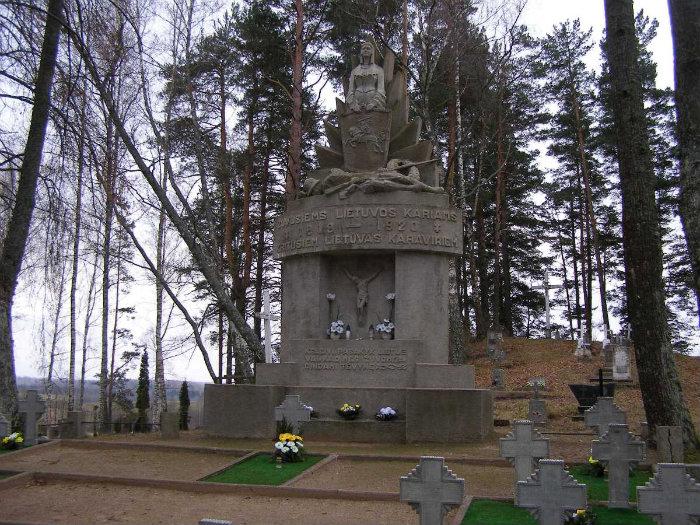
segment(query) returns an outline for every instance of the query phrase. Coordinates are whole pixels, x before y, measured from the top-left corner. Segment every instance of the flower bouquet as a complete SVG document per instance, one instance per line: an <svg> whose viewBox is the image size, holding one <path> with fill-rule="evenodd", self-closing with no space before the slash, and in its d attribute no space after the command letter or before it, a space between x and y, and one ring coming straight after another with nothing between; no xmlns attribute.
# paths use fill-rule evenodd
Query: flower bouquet
<svg viewBox="0 0 700 525"><path fill-rule="evenodd" d="M601 478L604 477L605 467L602 463L595 459L590 455L588 459L588 464L586 467L586 473L592 476Z"/></svg>
<svg viewBox="0 0 700 525"><path fill-rule="evenodd" d="M330 326L328 330L328 333L331 339L339 339L345 334L346 330L346 326L344 321L338 319L331 322Z"/></svg>
<svg viewBox="0 0 700 525"><path fill-rule="evenodd" d="M384 319L383 321L375 325L375 332L379 333L382 339L392 339L393 333L395 326L393 322L388 319Z"/></svg>
<svg viewBox="0 0 700 525"><path fill-rule="evenodd" d="M587 509L579 509L565 521L565 525L595 525L597 522L597 517L594 513Z"/></svg>
<svg viewBox="0 0 700 525"><path fill-rule="evenodd" d="M361 411L361 405L357 404L352 405L345 402L337 411L340 416L344 419L348 420L352 420L356 419L359 415Z"/></svg>
<svg viewBox="0 0 700 525"><path fill-rule="evenodd" d="M396 418L397 414L396 410L389 406L381 408L375 415L375 418L380 421L390 421Z"/></svg>
<svg viewBox="0 0 700 525"><path fill-rule="evenodd" d="M19 448L23 443L24 439L21 433L15 432L3 438L0 442L0 448L8 450L14 450Z"/></svg>
<svg viewBox="0 0 700 525"><path fill-rule="evenodd" d="M303 439L301 436L289 433L283 433L279 435L278 440L274 446L274 457L281 459L282 462L299 462L304 460L303 449Z"/></svg>

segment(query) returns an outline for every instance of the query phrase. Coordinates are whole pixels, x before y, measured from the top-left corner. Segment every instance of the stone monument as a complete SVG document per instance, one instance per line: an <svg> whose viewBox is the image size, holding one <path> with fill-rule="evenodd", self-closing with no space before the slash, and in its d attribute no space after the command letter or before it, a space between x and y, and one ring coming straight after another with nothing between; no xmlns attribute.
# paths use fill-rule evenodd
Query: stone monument
<svg viewBox="0 0 700 525"><path fill-rule="evenodd" d="M493 392L474 388L474 367L448 364L448 268L450 259L462 253L462 212L451 206L440 182L443 172L430 141L420 139L421 119L409 120L405 72L395 65L394 53L385 49L381 58L372 42L362 44L360 64L353 69L344 101L337 99L335 120L324 123L328 144L315 146L320 168L310 173L297 199L288 202L286 211L275 219L274 254L282 263L282 288L280 362L256 365L255 385L206 385L204 396L204 426L208 432L233 437L269 437L274 434L274 409L288 395L299 395L319 416L304 425L305 437L361 441L459 441L484 439L491 434L493 421ZM335 410L345 402L363 406L360 418L350 422L341 420ZM390 422L377 422L372 415L387 404L397 410L399 418Z"/></svg>

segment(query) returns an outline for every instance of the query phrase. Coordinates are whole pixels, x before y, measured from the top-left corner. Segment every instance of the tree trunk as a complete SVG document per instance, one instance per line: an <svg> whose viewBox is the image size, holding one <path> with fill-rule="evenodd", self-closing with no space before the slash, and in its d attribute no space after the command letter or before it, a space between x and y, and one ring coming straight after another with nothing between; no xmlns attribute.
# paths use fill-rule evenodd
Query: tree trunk
<svg viewBox="0 0 700 525"><path fill-rule="evenodd" d="M303 0L294 0L296 16L294 35L294 45L292 67L292 119L290 133L289 155L287 175L285 185L285 192L288 199L294 199L299 188L301 173L302 136L303 132L302 123L303 64L304 46L303 38L304 16Z"/></svg>
<svg viewBox="0 0 700 525"><path fill-rule="evenodd" d="M685 445L698 446L697 436L684 399L671 347L664 292L661 236L657 204L655 200L655 178L647 133L642 90L638 68L638 42L636 37L633 4L631 0L605 0L606 30L606 47L612 86L612 105L617 142L617 153L621 184L623 219L623 242L628 314L631 326L643 403L651 433L659 425L677 425L682 427Z"/></svg>
<svg viewBox="0 0 700 525"><path fill-rule="evenodd" d="M159 425L161 413L167 411L167 403L164 366L163 339L164 339L163 328L163 281L156 276L155 281L156 303L155 339L155 356L154 389L154 397L152 405L152 421ZM156 242L156 269L160 277L164 275L165 259L164 261L166 217L164 209L161 207L159 214L159 218ZM164 174L162 180L163 189L166 191L167 179L167 175Z"/></svg>
<svg viewBox="0 0 700 525"><path fill-rule="evenodd" d="M50 116L52 83L56 64L60 31L63 13L63 0L48 0L47 16L39 64L34 91L34 101L29 129L15 198L15 202L2 246L2 252L0 258L0 411L6 414L17 424L17 394L12 335L12 304L27 242L33 211L47 125Z"/></svg>
<svg viewBox="0 0 700 525"><path fill-rule="evenodd" d="M109 334L109 296L110 282L109 275L111 262L110 257L113 209L112 186L111 167L108 161L105 178L107 182L105 200L105 211L103 229L102 256L102 311L101 334L101 361L99 379L99 394L98 409L99 427L102 432L109 432L110 428L107 388L108 380L108 356ZM110 156L108 145L108 159Z"/></svg>
<svg viewBox="0 0 700 525"><path fill-rule="evenodd" d="M87 300L87 305L83 330L82 347L82 353L81 374L78 407L81 411L84 403L84 392L88 345L87 344L89 331L91 324L91 319L94 308L96 296L94 290L96 281L99 258L99 251L95 249L95 255L93 263L93 271L91 277Z"/></svg>
<svg viewBox="0 0 700 525"><path fill-rule="evenodd" d="M669 0L674 51L675 93L678 141L680 152L680 213L693 271L693 285L695 290L699 321L700 321L700 95L697 90L700 85L700 3L696 0Z"/></svg>
<svg viewBox="0 0 700 525"><path fill-rule="evenodd" d="M263 167L260 195L260 212L258 236L256 250L256 267L255 290L255 312L261 312L263 307L264 269L265 241L265 232L267 225L267 204L269 177L269 168L271 153L268 139L268 148ZM260 340L262 338L262 319L256 316L254 319L254 330Z"/></svg>
<svg viewBox="0 0 700 525"><path fill-rule="evenodd" d="M114 397L113 393L115 382L116 356L116 349L118 338L119 307L121 295L121 289L122 267L123 263L122 256L123 244L122 239L118 236L117 253L117 263L116 270L115 291L114 314L112 330L112 341L109 378L107 385L107 412L108 416L107 420L111 430L113 401Z"/></svg>

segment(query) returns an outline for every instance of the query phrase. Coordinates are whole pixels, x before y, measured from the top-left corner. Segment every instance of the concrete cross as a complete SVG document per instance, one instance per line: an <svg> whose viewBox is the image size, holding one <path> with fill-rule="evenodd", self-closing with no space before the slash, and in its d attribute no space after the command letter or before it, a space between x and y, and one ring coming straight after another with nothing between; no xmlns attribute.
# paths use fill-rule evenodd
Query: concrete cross
<svg viewBox="0 0 700 525"><path fill-rule="evenodd" d="M686 473L685 464L669 463L659 463L654 477L643 487L637 487L637 509L640 513L653 515L659 525L692 525L698 522L700 515L700 485Z"/></svg>
<svg viewBox="0 0 700 525"><path fill-rule="evenodd" d="M265 357L266 363L272 363L271 329L271 321L275 321L280 319L280 317L271 314L270 307L270 294L269 290L263 290L263 312L255 312L255 316L263 320L264 321L265 339Z"/></svg>
<svg viewBox="0 0 700 525"><path fill-rule="evenodd" d="M629 426L622 424L610 424L608 432L599 439L592 442L592 458L608 463L609 486L608 507L613 508L629 508L629 475L630 469L636 466L638 462L644 459L645 444L627 431Z"/></svg>
<svg viewBox="0 0 700 525"><path fill-rule="evenodd" d="M563 460L539 460L539 468L525 481L518 481L516 486L515 505L527 509L538 520L540 525L561 525L568 516L566 516L569 512L585 508L587 503L586 485L577 483L575 479L565 470Z"/></svg>
<svg viewBox="0 0 700 525"><path fill-rule="evenodd" d="M10 434L10 427L9 423L2 413L0 413L0 438L4 437Z"/></svg>
<svg viewBox="0 0 700 525"><path fill-rule="evenodd" d="M25 399L18 402L18 412L25 414L24 427L24 443L28 446L37 444L37 422L40 417L45 411L45 402L40 400L37 390L27 390Z"/></svg>
<svg viewBox="0 0 700 525"><path fill-rule="evenodd" d="M516 481L524 481L535 469L537 460L548 457L549 453L549 440L541 436L533 427L533 422L528 420L516 420L514 423L514 430L505 437L499 440L499 450L500 456L506 458L515 466L516 476Z"/></svg>
<svg viewBox="0 0 700 525"><path fill-rule="evenodd" d="M599 436L603 436L608 430L610 423L627 424L625 412L614 404L612 397L598 397L596 404L584 412L584 422L586 427L594 428L597 432Z"/></svg>
<svg viewBox="0 0 700 525"><path fill-rule="evenodd" d="M547 339L551 338L551 330L550 311L549 294L549 290L555 289L554 290L563 288L563 285L549 285L549 279L548 270L545 270L544 275L543 285L532 287L535 289L544 289L545 307L546 319L545 336Z"/></svg>
<svg viewBox="0 0 700 525"><path fill-rule="evenodd" d="M309 421L310 419L311 410L303 404L301 403L299 395L286 395L281 405L275 408L275 421L280 421L284 420L293 426L295 434L299 432L300 427L299 423L305 421Z"/></svg>
<svg viewBox="0 0 700 525"><path fill-rule="evenodd" d="M449 508L461 505L464 495L464 480L455 476L444 463L444 458L440 457L422 456L419 464L406 476L402 476L400 480L400 500L409 503L414 510L420 515L420 525L437 525L442 524L444 516Z"/></svg>

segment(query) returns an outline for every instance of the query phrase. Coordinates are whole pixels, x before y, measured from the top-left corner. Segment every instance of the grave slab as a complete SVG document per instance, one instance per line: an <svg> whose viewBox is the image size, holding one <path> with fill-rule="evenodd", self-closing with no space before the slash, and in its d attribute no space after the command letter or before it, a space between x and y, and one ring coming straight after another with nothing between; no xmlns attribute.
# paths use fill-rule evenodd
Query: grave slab
<svg viewBox="0 0 700 525"><path fill-rule="evenodd" d="M609 487L609 495L608 508L629 508L629 471L644 459L645 444L634 437L628 430L627 425L619 424L610 424L608 432L598 440L594 440L592 444L592 458L608 463Z"/></svg>
<svg viewBox="0 0 700 525"><path fill-rule="evenodd" d="M516 486L515 505L527 509L538 520L540 525L561 525L571 512L580 509L585 508L587 503L586 486L578 483L564 468L564 462L560 460L552 460L544 459L539 461L539 468L524 481L518 481Z"/></svg>
<svg viewBox="0 0 700 525"><path fill-rule="evenodd" d="M626 424L626 413L615 404L612 397L599 397L595 405L593 406L584 413L584 422L586 427L592 428L601 436L607 432L609 425L613 423L620 424Z"/></svg>
<svg viewBox="0 0 700 525"><path fill-rule="evenodd" d="M400 500L409 503L414 510L419 514L421 525L439 525L443 523L443 518L450 508L461 505L464 495L464 480L453 475L451 471L446 466L442 457L422 456L419 464L406 476L402 476L400 480Z"/></svg>
<svg viewBox="0 0 700 525"><path fill-rule="evenodd" d="M25 415L24 424L24 443L28 446L37 444L37 422L39 418L45 411L46 403L40 399L37 390L27 390L25 399L18 401L18 412Z"/></svg>
<svg viewBox="0 0 700 525"><path fill-rule="evenodd" d="M524 481L535 469L537 460L549 457L549 440L542 437L534 428L532 421L526 420L518 420L514 422L514 429L506 437L499 440L500 456L506 458L515 466L516 476L516 481Z"/></svg>
<svg viewBox="0 0 700 525"><path fill-rule="evenodd" d="M653 516L659 525L695 525L700 517L700 485L687 474L683 464L659 463L654 477L643 487L637 487L638 512Z"/></svg>

